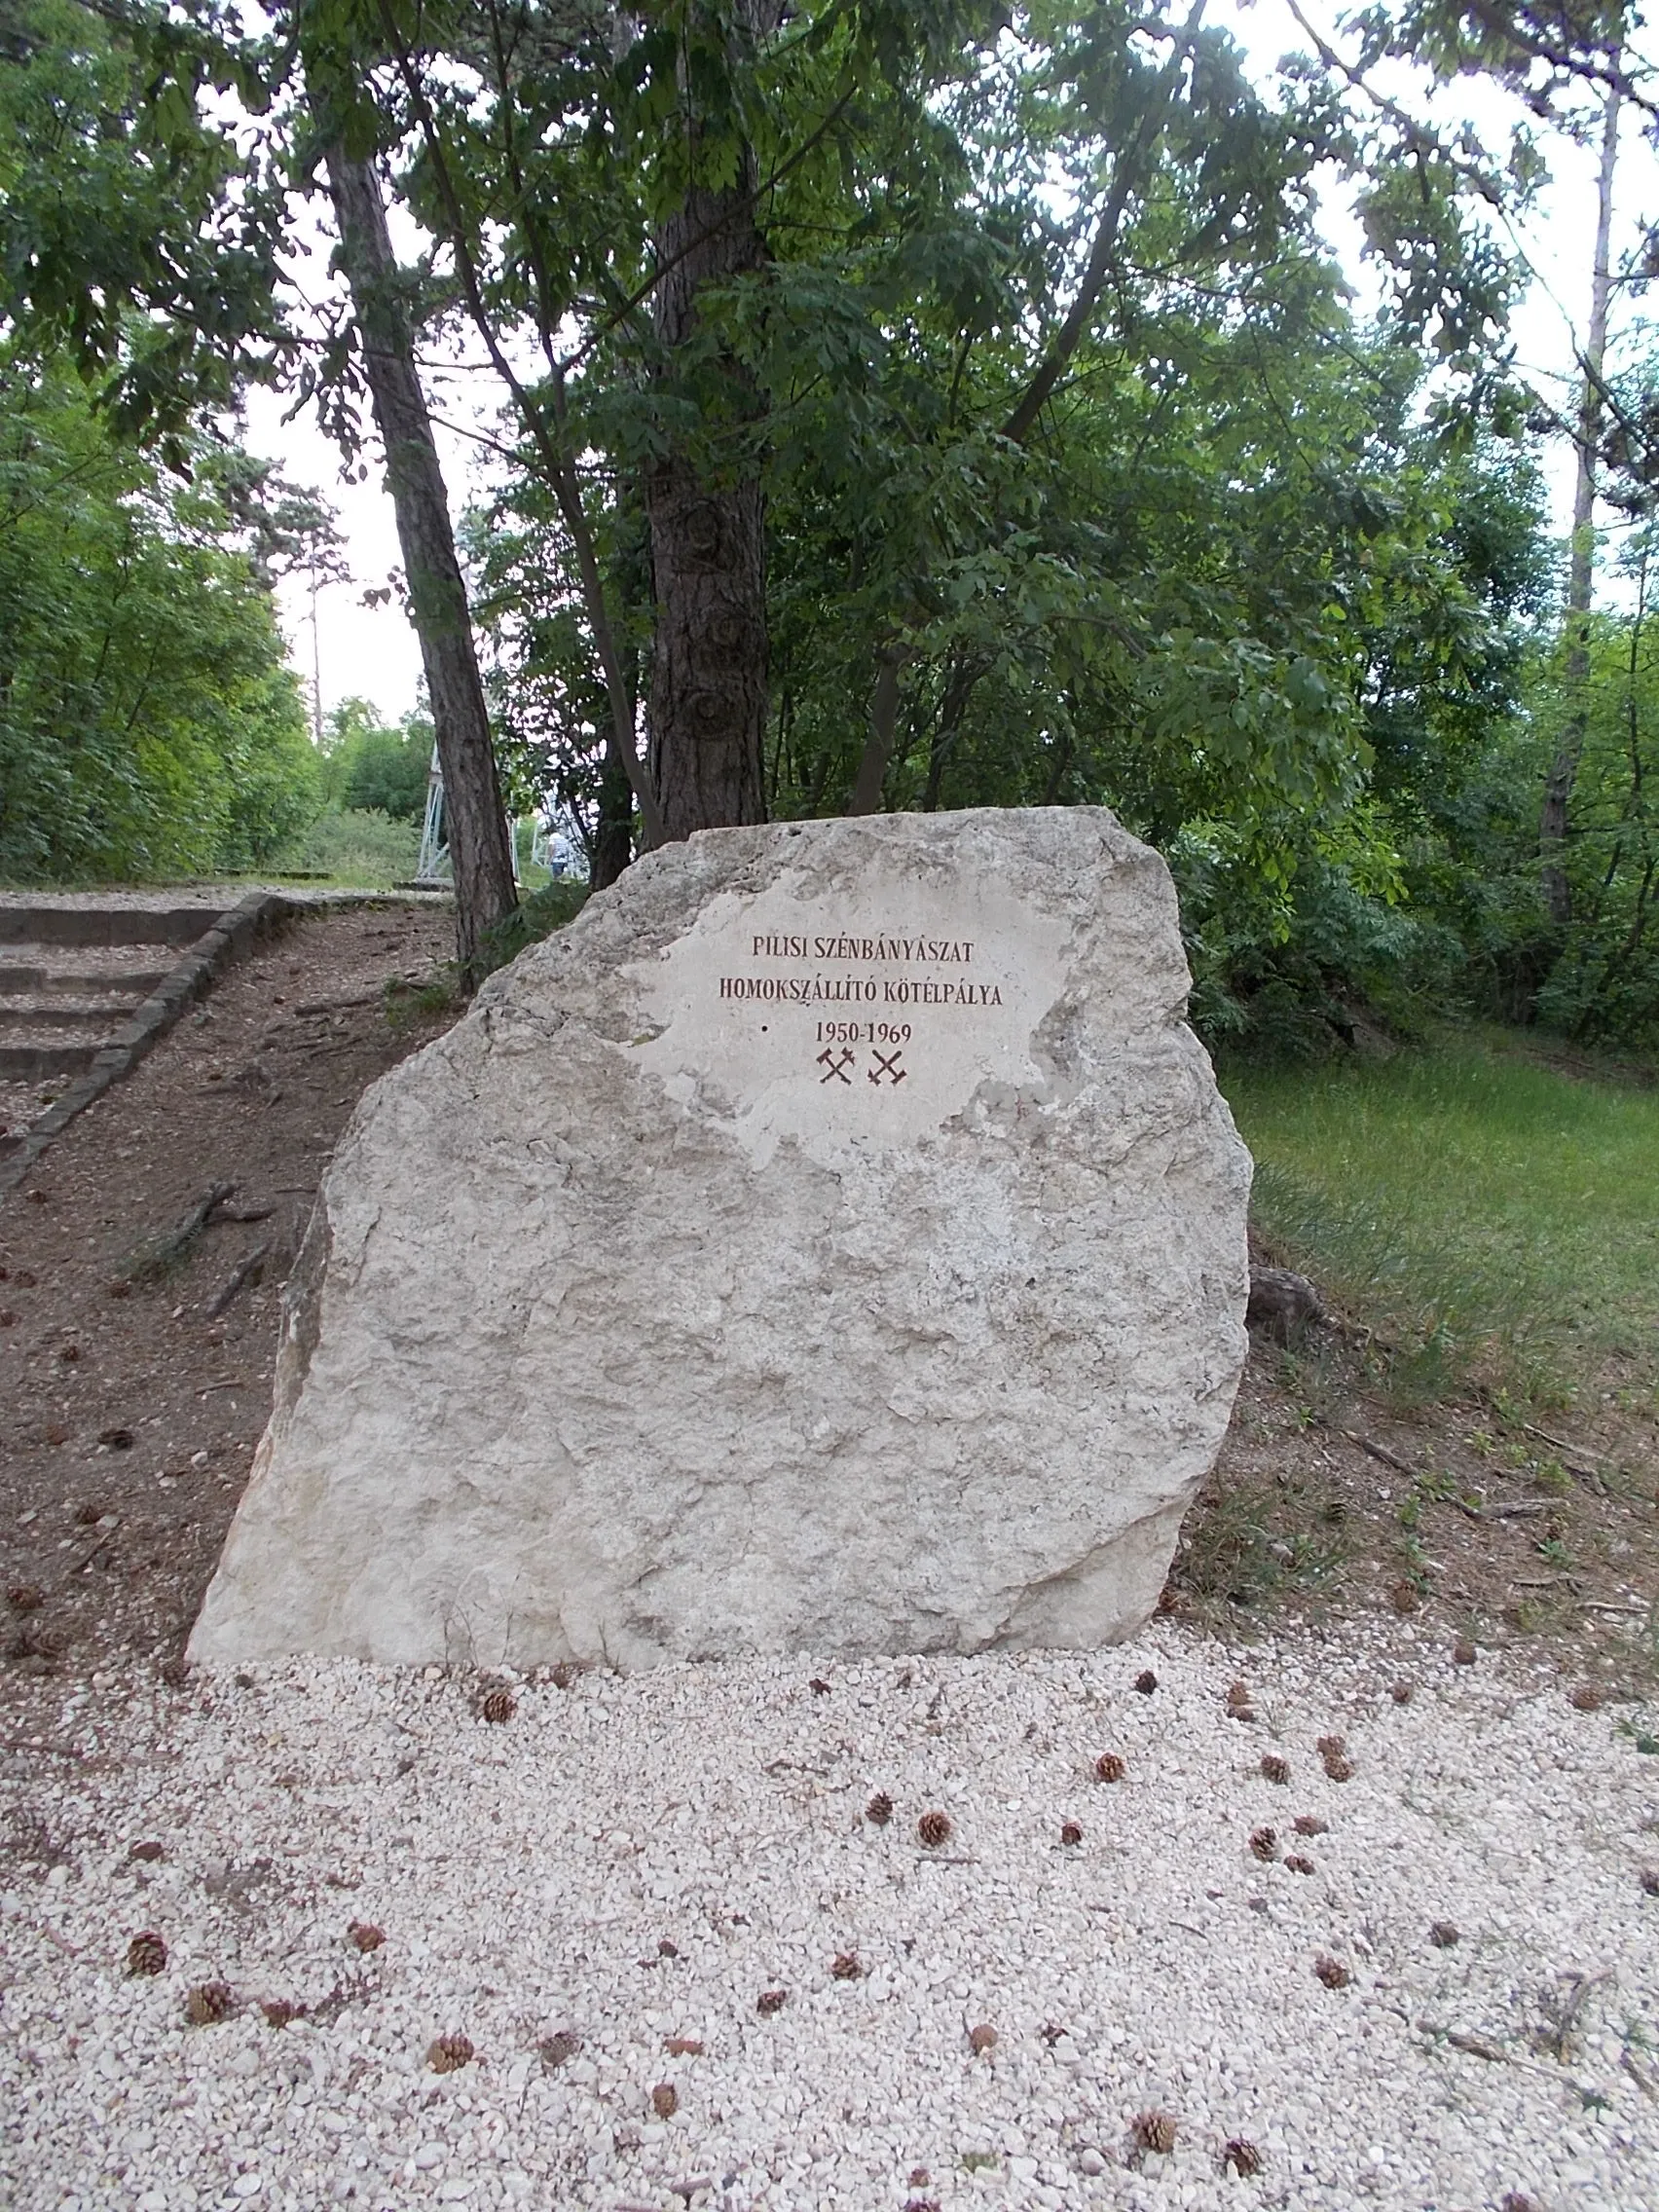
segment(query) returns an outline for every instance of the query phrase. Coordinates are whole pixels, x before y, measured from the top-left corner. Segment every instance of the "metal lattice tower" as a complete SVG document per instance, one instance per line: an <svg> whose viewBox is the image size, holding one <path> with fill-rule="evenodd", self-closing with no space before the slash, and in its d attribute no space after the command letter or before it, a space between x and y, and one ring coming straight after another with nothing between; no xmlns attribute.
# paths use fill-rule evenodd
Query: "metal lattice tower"
<svg viewBox="0 0 1659 2212"><path fill-rule="evenodd" d="M453 882L453 866L444 829L444 789L437 746L434 741L428 773L422 839L414 883L417 888L444 888ZM516 822L508 821L513 882L517 885L521 881Z"/></svg>

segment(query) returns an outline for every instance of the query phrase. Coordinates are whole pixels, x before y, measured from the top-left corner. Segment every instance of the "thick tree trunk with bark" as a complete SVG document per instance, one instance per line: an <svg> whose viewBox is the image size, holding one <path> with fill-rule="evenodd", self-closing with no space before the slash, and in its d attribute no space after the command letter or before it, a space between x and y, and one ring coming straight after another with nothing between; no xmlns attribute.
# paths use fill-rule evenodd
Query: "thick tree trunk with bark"
<svg viewBox="0 0 1659 2212"><path fill-rule="evenodd" d="M764 818L763 741L767 711L767 651L762 494L756 462L713 476L682 451L653 467L646 480L656 629L648 706L652 756L665 834L676 839L700 829L756 822ZM732 187L719 191L693 184L657 238L656 331L666 356L665 378L675 375L674 357L698 329L698 292L760 267L765 257L754 211L754 161L750 156ZM737 427L758 405L738 364L725 363L727 419ZM687 89L686 128L694 159L698 128Z"/></svg>
<svg viewBox="0 0 1659 2212"><path fill-rule="evenodd" d="M590 853L590 883L593 890L603 890L618 880L631 862L633 851L633 792L623 767L608 755L600 774L597 814Z"/></svg>
<svg viewBox="0 0 1659 2212"><path fill-rule="evenodd" d="M1569 705L1558 748L1547 778L1540 815L1541 890L1549 918L1558 929L1567 929L1572 917L1571 886L1565 866L1569 809L1587 726L1590 625L1594 564L1594 511L1597 454L1604 413L1603 384L1611 280L1610 230L1621 94L1615 86L1606 94L1599 181L1599 211L1593 270L1592 310L1583 359L1584 377L1577 443L1577 464L1567 613L1569 647L1566 675Z"/></svg>
<svg viewBox="0 0 1659 2212"><path fill-rule="evenodd" d="M464 971L472 971L486 931L517 905L511 850L466 598L430 419L414 362L412 332L397 290L398 276L377 175L370 162L350 157L338 142L328 147L326 166L376 422L385 448L387 486L392 498L412 611L426 679L443 779L447 830L455 884L458 952Z"/></svg>

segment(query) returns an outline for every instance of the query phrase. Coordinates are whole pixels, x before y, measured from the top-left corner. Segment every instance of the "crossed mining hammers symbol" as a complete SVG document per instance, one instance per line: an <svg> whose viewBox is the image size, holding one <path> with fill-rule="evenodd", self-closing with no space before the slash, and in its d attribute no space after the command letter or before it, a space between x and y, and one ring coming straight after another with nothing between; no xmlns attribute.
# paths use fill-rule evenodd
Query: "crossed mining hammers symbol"
<svg viewBox="0 0 1659 2212"><path fill-rule="evenodd" d="M850 1084L851 1079L845 1070L854 1063L855 1055L851 1050L843 1050L838 1057L827 1049L817 1056L819 1063L825 1066L827 1071L821 1079L821 1086L837 1078L844 1084Z"/></svg>
<svg viewBox="0 0 1659 2212"><path fill-rule="evenodd" d="M896 1064L901 1056L899 1051L895 1051L890 1056L881 1054L878 1051L872 1054L877 1066L867 1071L867 1081L878 1086L884 1073L895 1087L904 1079L907 1071Z"/></svg>

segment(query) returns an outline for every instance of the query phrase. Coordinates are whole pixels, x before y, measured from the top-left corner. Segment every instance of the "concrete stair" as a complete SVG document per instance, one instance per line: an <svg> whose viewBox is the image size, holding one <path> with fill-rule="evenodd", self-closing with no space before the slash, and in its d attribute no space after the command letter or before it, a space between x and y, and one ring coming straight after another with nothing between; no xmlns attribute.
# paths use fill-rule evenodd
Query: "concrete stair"
<svg viewBox="0 0 1659 2212"><path fill-rule="evenodd" d="M112 1058L127 1058L145 1036L169 978L227 915L226 902L114 893L107 897L0 894L0 1159L11 1160L23 1148L25 1134L69 1087L87 1087Z"/></svg>
<svg viewBox="0 0 1659 2212"><path fill-rule="evenodd" d="M85 1072L104 1048L120 1043L141 1005L163 982L180 948L189 945L220 920L221 908L157 910L24 907L0 910L0 1079L33 1083Z"/></svg>

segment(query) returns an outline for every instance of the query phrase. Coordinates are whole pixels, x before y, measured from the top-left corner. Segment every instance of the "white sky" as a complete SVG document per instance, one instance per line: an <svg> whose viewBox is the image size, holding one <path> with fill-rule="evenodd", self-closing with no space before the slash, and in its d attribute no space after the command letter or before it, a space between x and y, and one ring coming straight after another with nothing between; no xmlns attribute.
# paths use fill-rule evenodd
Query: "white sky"
<svg viewBox="0 0 1659 2212"><path fill-rule="evenodd" d="M363 589L382 585L400 566L391 503L381 483L378 447L367 449L368 482L344 482L339 455L309 410L284 424L284 401L255 390L247 402L247 443L277 462L290 481L314 487L337 508L353 582L317 593L315 642L324 710L348 695L363 695L393 719L416 702L421 664L414 635L397 606L363 607ZM1559 403L1569 402L1573 382L1573 334L1587 319L1596 209L1596 152L1575 146L1563 134L1540 130L1553 178L1540 209L1518 240L1538 276L1514 327L1522 369ZM458 513L487 481L487 457L480 445L446 424L491 428L499 390L488 367L467 368L464 356L450 370L426 372L453 510ZM1263 76L1280 55L1309 46L1284 0L1216 0L1208 20L1229 24ZM1615 204L1632 212L1614 229L1614 259L1637 239L1637 211L1659 204L1659 160L1627 111ZM1470 81L1447 94L1442 115L1468 115L1491 147L1503 145L1518 111L1512 100L1483 82ZM1374 295L1360 257L1361 233L1339 192L1322 208L1323 233L1358 290L1361 310ZM282 586L277 598L291 655L311 692L313 644L309 588L297 577ZM1571 509L1572 457L1564 444L1549 468L1558 527L1565 535ZM1343 10L1328 0L1305 0L1306 14L1340 50L1353 49L1334 28ZM1386 86L1416 112L1420 93L1400 74ZM305 275L320 278L328 248L321 242ZM405 227L399 250L413 251L413 234ZM1615 292L1614 333L1622 318Z"/></svg>

